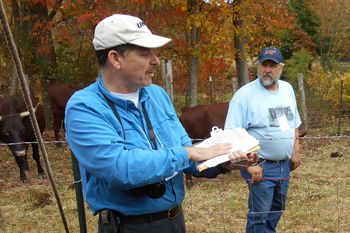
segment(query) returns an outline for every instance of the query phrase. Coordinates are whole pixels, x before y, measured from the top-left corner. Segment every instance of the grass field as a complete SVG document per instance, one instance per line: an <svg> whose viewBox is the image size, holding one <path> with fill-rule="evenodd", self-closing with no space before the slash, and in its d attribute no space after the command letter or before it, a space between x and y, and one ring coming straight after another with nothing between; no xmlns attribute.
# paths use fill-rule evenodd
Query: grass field
<svg viewBox="0 0 350 233"><path fill-rule="evenodd" d="M278 232L298 233L317 232L350 232L350 147L349 138L332 139L326 138L303 138L301 143L303 162L300 168L293 172L286 210L278 227ZM8 148L0 145L0 232L58 232L65 232L55 199L49 181L36 179L36 167L30 156L30 165L31 169L29 173L30 182L26 185L19 183L19 172L14 160ZM195 179L195 186L187 192L184 207L188 233L244 232L246 214L247 188L245 183L240 177L237 171L233 171L229 174L221 175L216 179ZM71 168L71 159L69 150L65 147L57 149L53 144L48 144L47 149L54 177L63 205L70 232L79 232L74 189L70 188L73 178ZM96 227L97 218L92 215L86 206L88 232L97 232ZM333 152L339 152L340 157L333 158L329 155ZM43 136L48 140L52 139L52 134Z"/></svg>

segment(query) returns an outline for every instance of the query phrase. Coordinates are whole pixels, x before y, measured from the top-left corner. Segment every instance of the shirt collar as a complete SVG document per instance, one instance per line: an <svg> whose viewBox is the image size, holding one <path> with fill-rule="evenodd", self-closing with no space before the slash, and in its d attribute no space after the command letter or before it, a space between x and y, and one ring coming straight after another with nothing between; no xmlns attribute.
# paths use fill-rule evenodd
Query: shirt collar
<svg viewBox="0 0 350 233"><path fill-rule="evenodd" d="M100 91L109 99L120 107L124 108L124 109L128 108L128 101L117 96L112 94L105 86L102 78L102 74L99 74L97 81L97 85L98 85ZM140 104L141 104L149 99L149 94L147 90L147 87L142 87L144 88L140 88L139 93L139 98Z"/></svg>

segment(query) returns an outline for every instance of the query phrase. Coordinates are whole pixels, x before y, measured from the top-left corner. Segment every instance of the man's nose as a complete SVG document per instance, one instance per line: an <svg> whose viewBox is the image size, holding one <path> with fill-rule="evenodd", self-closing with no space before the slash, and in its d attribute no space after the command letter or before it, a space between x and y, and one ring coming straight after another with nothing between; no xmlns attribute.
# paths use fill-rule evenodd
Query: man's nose
<svg viewBox="0 0 350 233"><path fill-rule="evenodd" d="M152 55L151 64L154 65L159 65L160 63L160 61L154 50L152 50Z"/></svg>
<svg viewBox="0 0 350 233"><path fill-rule="evenodd" d="M266 66L265 65L264 70L266 73L271 73L272 71L272 67L270 66Z"/></svg>

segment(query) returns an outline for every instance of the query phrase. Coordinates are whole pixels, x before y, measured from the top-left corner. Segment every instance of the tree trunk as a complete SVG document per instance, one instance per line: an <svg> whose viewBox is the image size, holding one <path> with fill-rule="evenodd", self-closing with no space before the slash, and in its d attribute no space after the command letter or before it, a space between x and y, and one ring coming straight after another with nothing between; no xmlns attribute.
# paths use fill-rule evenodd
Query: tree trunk
<svg viewBox="0 0 350 233"><path fill-rule="evenodd" d="M26 2L22 4L22 17L27 17L27 20L22 20L21 33L21 46L25 59L25 69L30 78L35 74L43 78L44 82L54 83L55 73L57 65L55 48L51 32L51 25L50 25L53 15L49 15L45 2L37 1L35 3ZM41 46L45 46L45 51L40 50ZM40 28L34 28L35 25L40 25ZM39 64L38 67L34 67L33 64ZM35 37L31 36L34 34L38 35Z"/></svg>
<svg viewBox="0 0 350 233"><path fill-rule="evenodd" d="M191 59L190 75L189 86L189 106L196 106L198 101L197 100L197 90L198 84L199 64L199 60L198 56L192 54ZM191 48L195 51L198 39L198 33L199 29L197 27L193 26L191 30Z"/></svg>
<svg viewBox="0 0 350 233"><path fill-rule="evenodd" d="M20 15L19 6L16 0L12 0L12 18L14 23L13 28L14 28L13 33L13 38L17 48L17 49L20 55L21 53L19 44L20 26L20 22L19 17ZM12 54L11 56L12 66L12 73L13 77L11 80L10 86L9 89L9 94L12 95L16 94L17 87L18 73L13 58ZM6 41L7 46L9 46L8 41Z"/></svg>
<svg viewBox="0 0 350 233"><path fill-rule="evenodd" d="M189 70L190 72L188 84L189 100L189 106L196 106L197 104L197 88L198 84L199 64L199 58L196 54L195 56L195 51L197 50L197 46L199 38L199 34L200 30L194 23L192 23L191 28L189 40L190 48L191 46L191 51L189 59L190 64L189 65ZM188 11L189 15L192 15L197 13L199 9L198 5L196 0L188 0Z"/></svg>
<svg viewBox="0 0 350 233"><path fill-rule="evenodd" d="M21 4L21 8L20 46L22 49L24 67L25 71L28 75L30 83L32 77L40 77L41 89L40 91L42 96L45 116L51 115L51 113L47 97L47 91L50 85L56 82L57 65L55 49L51 29L52 29L51 22L55 15L62 1L58 0L50 13L46 5L46 1L26 1ZM50 121L48 121L49 125Z"/></svg>
<svg viewBox="0 0 350 233"><path fill-rule="evenodd" d="M244 33L242 16L241 11L242 0L235 0L237 1L233 1L233 15L234 37L235 59L237 74L237 78L239 87L241 87L247 83L249 82L248 73L248 69L247 64L244 43L245 45L244 38Z"/></svg>

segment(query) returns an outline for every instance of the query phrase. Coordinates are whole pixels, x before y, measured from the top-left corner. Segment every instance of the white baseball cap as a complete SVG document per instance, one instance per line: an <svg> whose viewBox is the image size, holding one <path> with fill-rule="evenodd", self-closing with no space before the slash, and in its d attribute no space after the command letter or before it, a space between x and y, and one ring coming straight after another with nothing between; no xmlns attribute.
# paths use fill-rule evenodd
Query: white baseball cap
<svg viewBox="0 0 350 233"><path fill-rule="evenodd" d="M95 50L102 50L114 47L119 45L126 44L132 44L143 47L148 48L156 48L161 47L170 42L172 39L164 37L152 34L152 33L141 19L133 16L122 14L115 14L104 19L97 24L94 34L94 38L92 42Z"/></svg>

